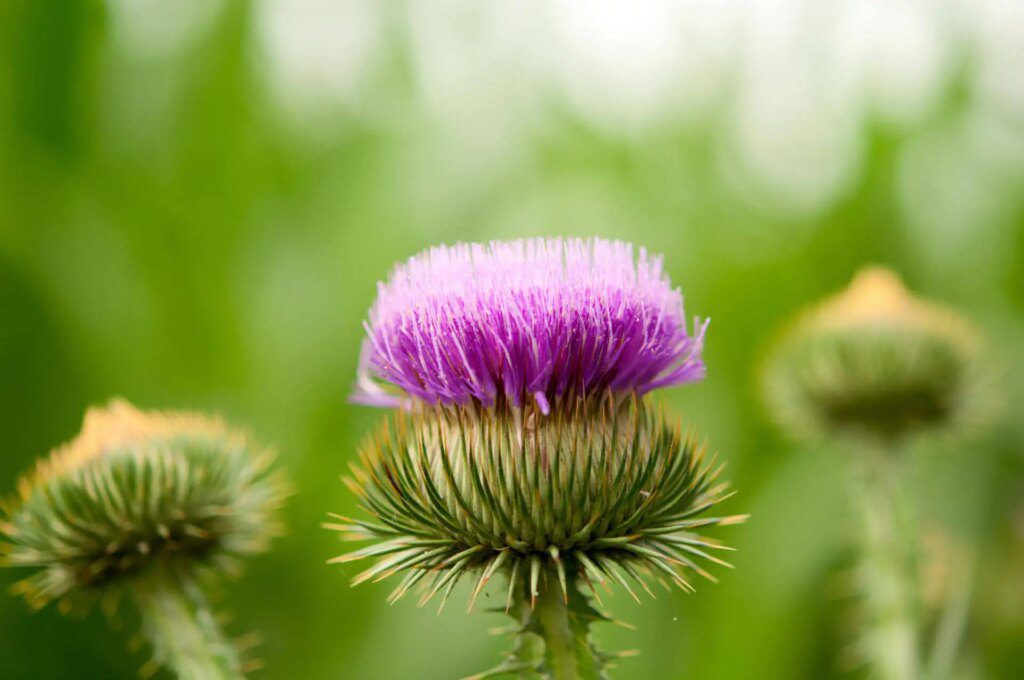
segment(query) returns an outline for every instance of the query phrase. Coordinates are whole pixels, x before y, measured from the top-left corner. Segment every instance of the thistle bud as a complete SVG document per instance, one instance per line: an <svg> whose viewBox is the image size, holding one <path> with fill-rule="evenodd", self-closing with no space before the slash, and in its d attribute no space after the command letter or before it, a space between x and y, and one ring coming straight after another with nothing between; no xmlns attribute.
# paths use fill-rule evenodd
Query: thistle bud
<svg viewBox="0 0 1024 680"><path fill-rule="evenodd" d="M778 420L798 437L829 433L895 440L914 433L954 430L978 420L983 413L984 396L980 386L978 364L978 338L969 324L952 310L911 296L892 272L882 269L863 270L844 292L828 300L801 317L777 345L767 364L764 383L766 401Z"/></svg>
<svg viewBox="0 0 1024 680"><path fill-rule="evenodd" d="M857 661L869 666L872 677L891 679L945 676L947 672L926 668L921 652L925 631L920 619L918 530L914 479L907 477L907 458L891 455L908 436L958 432L984 418L988 400L981 377L978 337L965 320L948 308L912 297L891 271L870 268L857 275L847 290L806 313L784 336L769 359L765 373L765 399L778 420L796 436L834 437L861 454L850 458L850 491L861 524L855 535L860 632L852 652ZM957 645L949 630L940 641L950 656ZM966 599L955 606L966 607Z"/></svg>
<svg viewBox="0 0 1024 680"><path fill-rule="evenodd" d="M80 435L37 463L35 470L21 478L2 527L6 566L32 568L36 571L16 586L34 608L59 599L64 610L76 603L87 604L101 597L113 603L124 591L132 595L143 609L144 623L155 646L155 661L173 666L183 677L202 660L199 648L180 649L185 641L218 643L219 635L201 599L196 579L201 573L235 571L239 558L266 550L270 537L279 531L274 515L284 496L281 479L270 471L271 455L219 419L185 413L142 412L123 401L114 401L104 408L88 410ZM215 654L234 673L238 662L225 644ZM194 635L189 618L194 618L206 628ZM177 618L170 630L159 626ZM204 666L194 670L202 677Z"/></svg>

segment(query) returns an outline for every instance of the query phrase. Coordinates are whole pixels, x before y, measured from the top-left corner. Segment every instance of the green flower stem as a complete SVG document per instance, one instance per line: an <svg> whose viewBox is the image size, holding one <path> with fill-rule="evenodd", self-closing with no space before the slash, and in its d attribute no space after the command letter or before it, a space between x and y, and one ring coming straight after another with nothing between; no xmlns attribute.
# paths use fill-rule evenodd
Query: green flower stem
<svg viewBox="0 0 1024 680"><path fill-rule="evenodd" d="M169 668L182 680L231 680L243 677L237 650L223 635L199 587L193 581L168 571L160 571L140 580L134 586L134 596L142 616L143 631L153 648L153 664Z"/></svg>
<svg viewBox="0 0 1024 680"><path fill-rule="evenodd" d="M509 614L514 617L521 627L515 639L514 647L505 666L511 672L518 672L518 677L522 680L536 680L536 671L543 653L543 643L532 633L534 612L527 596L528 584L521 582L516 588L516 592Z"/></svg>
<svg viewBox="0 0 1024 680"><path fill-rule="evenodd" d="M973 591L973 580L974 576L973 559L957 571L953 588L939 623L929 659L926 677L930 680L946 680L952 677L957 654L967 623Z"/></svg>
<svg viewBox="0 0 1024 680"><path fill-rule="evenodd" d="M899 468L900 457L889 451L877 450L867 453L856 500L861 514L861 575L867 621L862 642L869 663L879 680L915 680L921 676L920 625L915 573L916 563L916 534L912 526L912 503L907 496L909 492Z"/></svg>
<svg viewBox="0 0 1024 680"><path fill-rule="evenodd" d="M542 677L551 680L595 680L602 677L602 659L589 640L589 624L599 617L579 588L579 578L570 569L566 581L566 591L560 587L557 574L552 570L545 575L545 582L531 598L526 597L531 587L527 582L521 592L524 597L519 609L524 613L524 631L535 634L543 643L542 660L538 668ZM534 652L530 649L524 653Z"/></svg>

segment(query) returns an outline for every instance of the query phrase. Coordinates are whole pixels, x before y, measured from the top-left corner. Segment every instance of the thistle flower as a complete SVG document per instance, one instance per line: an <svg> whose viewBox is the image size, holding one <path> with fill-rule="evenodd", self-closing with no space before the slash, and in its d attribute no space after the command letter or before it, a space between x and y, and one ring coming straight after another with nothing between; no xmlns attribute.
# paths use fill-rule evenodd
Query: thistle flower
<svg viewBox="0 0 1024 680"><path fill-rule="evenodd" d="M700 356L706 324L695 324L695 336L688 335L680 291L671 288L659 257L650 257L643 248L635 258L631 245L597 239L536 239L432 248L395 268L388 283L379 285L378 298L370 312L355 401L391 407L402 402L401 393L431 404L464 405L474 401L488 408L505 402L518 408L533 400L547 414L550 402L570 393L585 394L604 391L645 393L656 388L703 379L705 370ZM399 389L399 395L382 387L379 379Z"/></svg>
<svg viewBox="0 0 1024 680"><path fill-rule="evenodd" d="M713 553L727 548L698 530L744 521L745 516L702 516L727 496L725 483L717 481L721 469L675 424L647 405L643 395L656 388L703 378L701 352L705 325L696 325L695 337L687 334L680 293L670 287L659 260L641 250L637 259L629 245L596 240L536 240L436 248L396 269L370 312L357 400L378 405L404 405L365 445L347 483L372 519L343 518L325 525L351 540L373 540L374 544L330 561L340 563L369 558L376 562L353 579L353 585L403 574L389 600L393 603L417 586L422 605L439 595L442 607L460 579L472 575L474 586L469 608L495 574L507 575L506 610L516 618L517 647L503 664L479 677L508 672L562 679L599 677L613 656L597 652L588 639L589 622L605 618L589 604L597 583L618 584L634 597L653 579L691 589L687 571L715 580L705 567L711 563L729 566Z"/></svg>
<svg viewBox="0 0 1024 680"><path fill-rule="evenodd" d="M5 566L35 568L36 572L15 586L35 609L57 599L63 609L101 599L112 605L123 592L131 595L142 610L144 631L154 645L154 665L170 665L182 678L237 677L241 671L237 653L221 634L204 601L198 580L202 573L236 571L239 558L266 550L269 538L279 530L273 514L284 496L281 479L270 472L271 454L255 447L244 434L231 429L220 419L185 413L142 412L123 401L113 401L105 408L88 410L79 437L54 451L18 482L18 497L9 503L2 526Z"/></svg>
<svg viewBox="0 0 1024 680"><path fill-rule="evenodd" d="M883 269L868 269L858 274L848 289L805 314L783 338L770 359L765 374L765 399L781 424L799 436L827 433L865 435L888 440L917 432L951 430L978 420L983 414L985 400L978 373L978 338L967 322L950 309L915 298L906 291L895 274Z"/></svg>

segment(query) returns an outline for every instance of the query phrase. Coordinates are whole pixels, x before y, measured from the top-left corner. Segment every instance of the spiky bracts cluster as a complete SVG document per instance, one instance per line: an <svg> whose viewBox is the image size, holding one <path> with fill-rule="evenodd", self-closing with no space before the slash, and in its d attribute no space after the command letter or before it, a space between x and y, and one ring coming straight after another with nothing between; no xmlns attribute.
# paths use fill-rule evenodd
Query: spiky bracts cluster
<svg viewBox="0 0 1024 680"><path fill-rule="evenodd" d="M284 496L282 480L269 469L273 456L219 419L184 413L142 412L123 401L114 401L106 407L89 410L80 435L44 460L20 481L18 498L10 501L0 528L4 542L4 565L37 569L17 587L34 607L55 600L93 599L96 595L115 594L119 587L159 566L190 573L204 567L233 571L239 557L264 550L278 528L274 515Z"/></svg>
<svg viewBox="0 0 1024 680"><path fill-rule="evenodd" d="M686 569L713 579L699 562L726 563L711 554L724 546L697 533L701 528L743 521L744 517L705 517L701 514L726 497L726 484L717 481L719 471L690 438L682 437L678 428L635 398L617 398L611 393L543 414L530 405L515 417L487 410L433 409L399 415L369 442L348 483L374 521L341 518L328 526L355 540L376 539L377 543L333 560L337 563L373 557L379 560L353 582L378 581L403 571L405 576L390 598L396 600L422 581L423 603L440 593L445 600L461 577L475 573L474 598L499 569L510 573L509 607L520 579L526 579L531 600L546 588L556 588L567 601L573 581L618 583L634 596L633 582L646 589L645 576L659 577L689 590Z"/></svg>
<svg viewBox="0 0 1024 680"><path fill-rule="evenodd" d="M983 419L987 400L979 368L977 337L966 321L947 308L915 298L905 290L897 277L887 270L871 269L860 272L847 290L804 314L779 342L765 367L765 399L779 422L799 437L825 433L865 435L890 440L915 432L949 430Z"/></svg>
<svg viewBox="0 0 1024 680"><path fill-rule="evenodd" d="M655 388L695 381L705 376L701 354L705 325L695 325L694 336L688 334L680 291L672 288L658 257L651 257L642 248L636 256L631 245L599 239L533 239L432 248L397 267L386 284L380 284L377 300L370 312L355 401L394 407L411 397L430 404L463 405L475 402L486 407L507 403L516 408L535 401L543 412L566 393L587 394L605 391L642 394ZM383 386L381 380L398 389L398 393Z"/></svg>

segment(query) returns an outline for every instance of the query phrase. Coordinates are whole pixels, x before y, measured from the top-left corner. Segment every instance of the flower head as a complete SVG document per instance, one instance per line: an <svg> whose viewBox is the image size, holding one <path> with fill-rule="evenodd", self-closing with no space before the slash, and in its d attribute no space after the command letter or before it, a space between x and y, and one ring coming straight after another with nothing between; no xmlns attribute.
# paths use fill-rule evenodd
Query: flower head
<svg viewBox="0 0 1024 680"><path fill-rule="evenodd" d="M889 439L916 432L948 429L977 419L984 400L978 377L978 338L967 322L950 309L911 296L891 271L875 268L859 272L847 290L829 299L802 316L777 345L765 372L766 399L779 420L798 435L826 432L866 434Z"/></svg>
<svg viewBox="0 0 1024 680"><path fill-rule="evenodd" d="M222 420L195 414L139 411L125 401L114 401L105 408L88 410L81 433L71 442L59 448L20 481L18 498L12 502L0 527L7 566L34 567L39 570L19 585L30 602L39 607L56 598L97 595L158 563L192 570L202 565L231 569L237 557L264 550L277 527L273 514L284 496L283 482L269 470L273 455L254 446L244 434L228 427Z"/></svg>
<svg viewBox="0 0 1024 680"><path fill-rule="evenodd" d="M536 239L434 247L395 268L388 282L380 284L378 297L370 312L355 401L389 407L402 402L401 393L430 404L463 405L474 401L488 408L500 402L519 408L533 401L547 414L551 403L569 393L584 395L605 391L643 394L655 388L701 380L706 370L700 356L706 323L688 333L680 291L672 288L659 259L640 249L636 257L631 245L599 239ZM399 394L385 388L379 380L398 388Z"/></svg>

